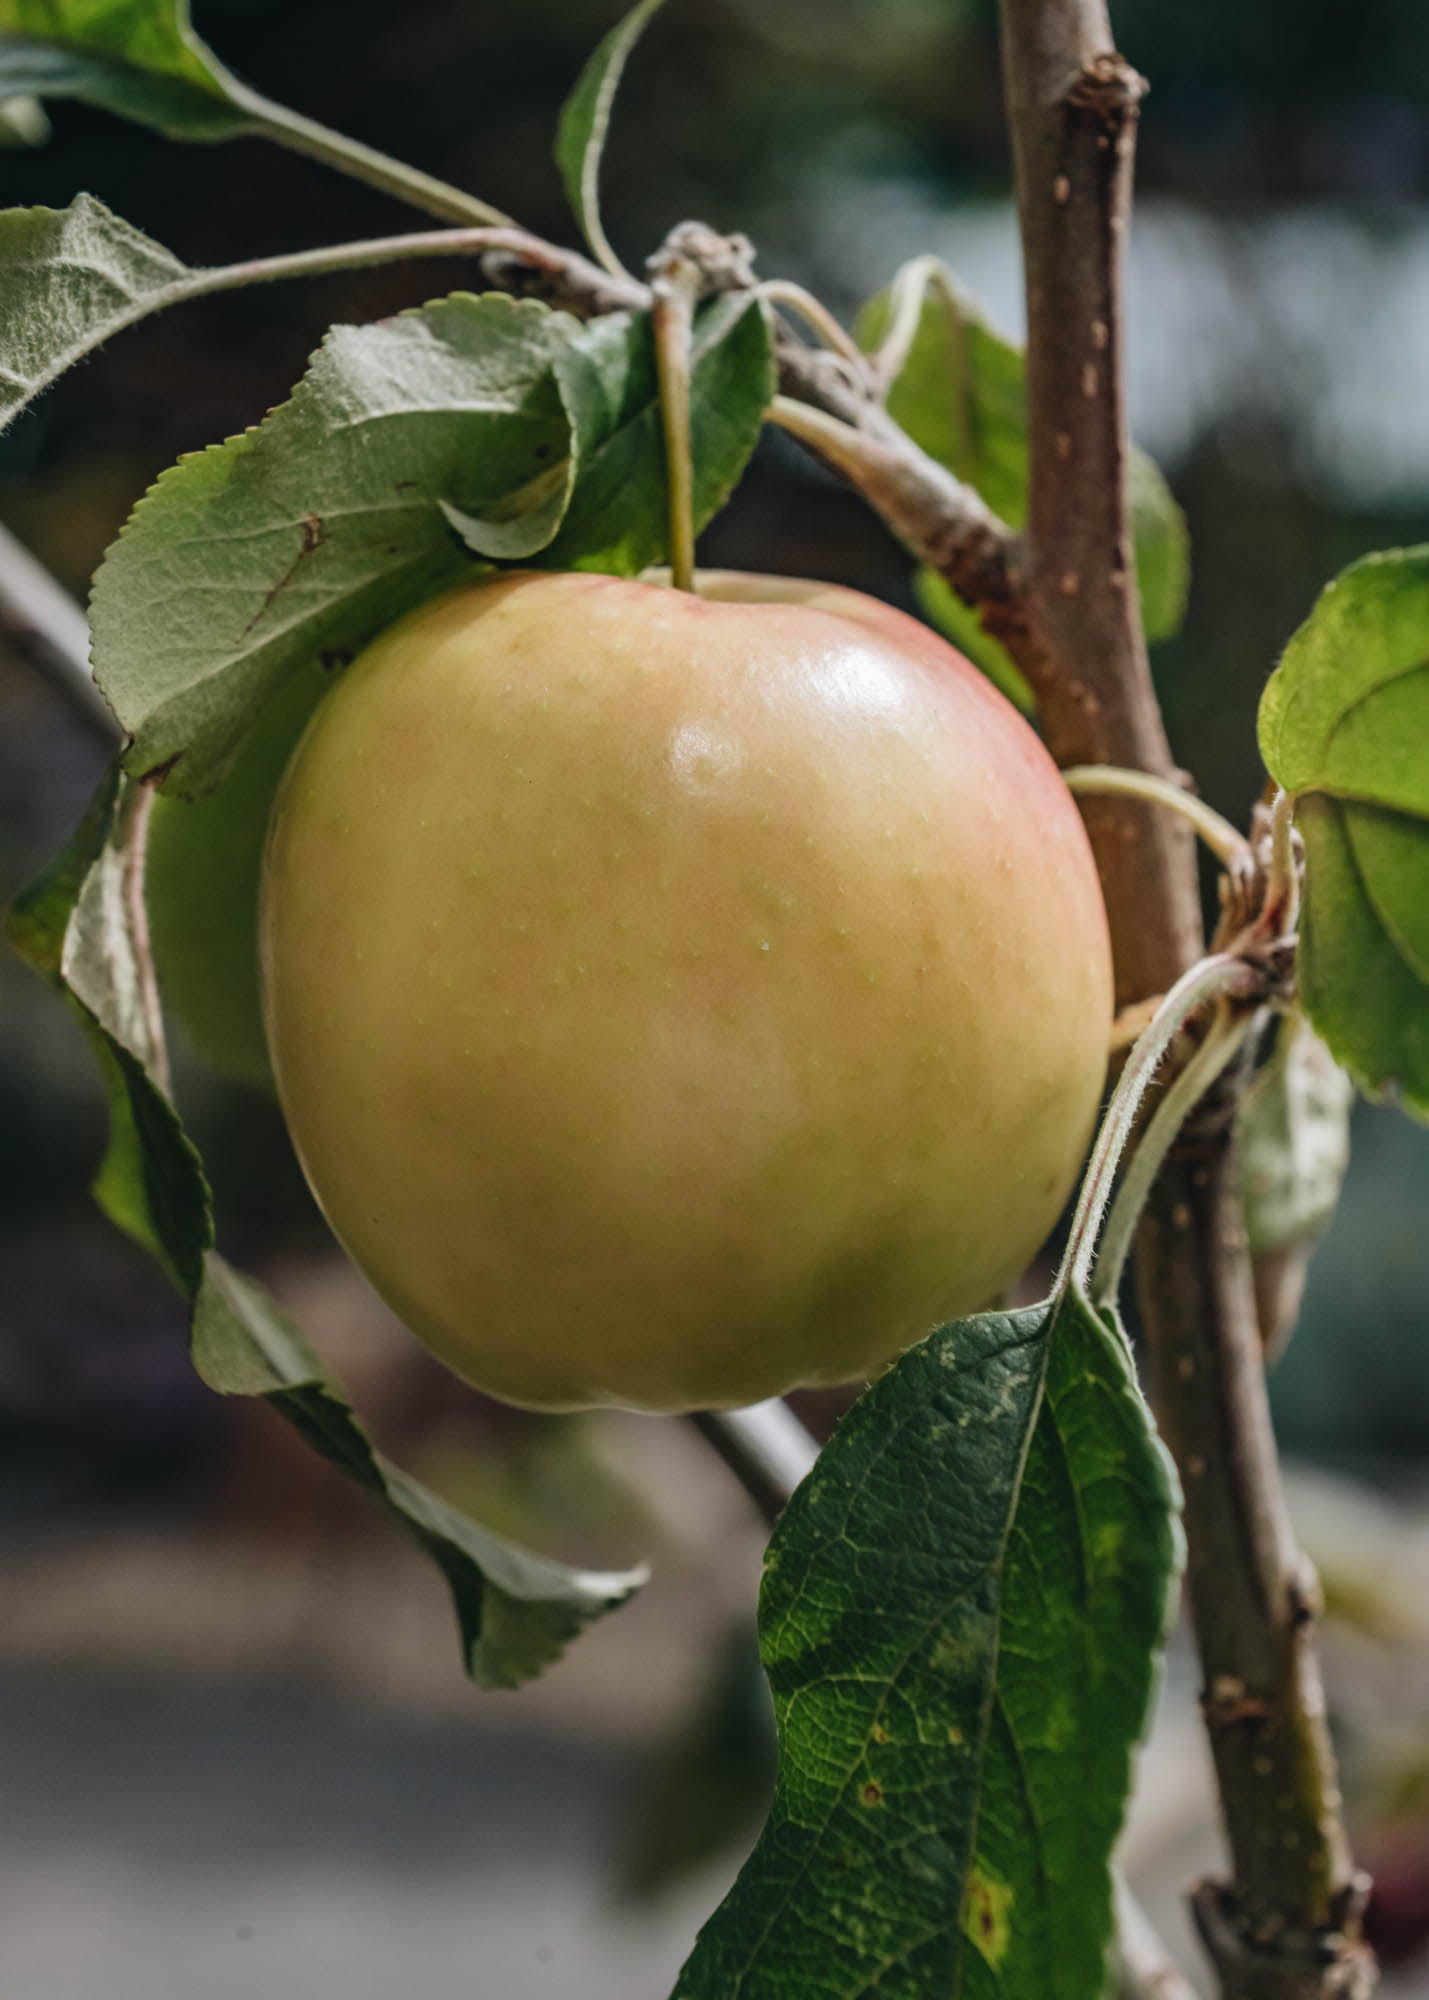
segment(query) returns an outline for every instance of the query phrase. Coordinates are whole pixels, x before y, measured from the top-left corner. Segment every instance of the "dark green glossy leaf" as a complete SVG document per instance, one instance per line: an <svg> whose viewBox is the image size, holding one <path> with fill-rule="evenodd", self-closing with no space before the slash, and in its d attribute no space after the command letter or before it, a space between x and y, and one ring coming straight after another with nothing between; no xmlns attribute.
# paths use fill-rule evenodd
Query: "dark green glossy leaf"
<svg viewBox="0 0 1429 2000"><path fill-rule="evenodd" d="M191 1352L200 1375L219 1393L263 1396L310 1444L374 1497L442 1572L454 1600L467 1672L483 1687L512 1687L543 1669L586 1623L621 1604L644 1579L641 1570L612 1575L581 1572L538 1557L481 1528L374 1451L352 1411L292 1322L257 1284L236 1272L214 1252L210 1197L200 1163L163 1083L163 1048L140 917L147 800L143 790L112 772L66 852L8 915L8 935L30 962L69 996L96 1050L111 1097L111 1142L95 1191L110 1216L156 1255L191 1308Z"/></svg>
<svg viewBox="0 0 1429 2000"><path fill-rule="evenodd" d="M554 540L539 556L540 567L595 570L631 575L666 559L668 539L665 458L649 317L616 315L597 321L558 354L554 367L570 417L580 467L565 520ZM776 383L768 324L758 301L746 294L717 297L697 315L692 352L691 420L696 528L701 529L729 498L757 442Z"/></svg>
<svg viewBox="0 0 1429 2000"><path fill-rule="evenodd" d="M573 214L590 248L608 268L619 269L601 225L598 189L599 171L615 96L630 53L662 0L640 0L599 44L582 71L560 114L555 152Z"/></svg>
<svg viewBox="0 0 1429 2000"><path fill-rule="evenodd" d="M888 389L887 405L891 415L925 451L978 491L1009 527L1020 528L1026 519L1028 467L1025 365L1022 350L995 332L941 263L922 257L864 307L857 329L860 344L870 353L880 345L905 310L913 315L905 356ZM1143 619L1149 640L1171 637L1183 621L1189 581L1189 543L1184 517L1156 466L1141 452L1133 450L1128 469L1128 491Z"/></svg>
<svg viewBox="0 0 1429 2000"><path fill-rule="evenodd" d="M1132 1751L1145 1726L1179 1556L1173 1473L1151 1430L1120 1333L1075 1295L1063 1303L960 1321L913 1349L857 1403L786 1510L770 1546L760 1611L762 1649L780 1732L780 1770L771 1818L732 1892L703 1932L676 1986L677 2000L885 1999L1099 2000L1113 1923L1110 1860L1129 1789Z"/></svg>
<svg viewBox="0 0 1429 2000"><path fill-rule="evenodd" d="M1259 730L1262 753L1273 777L1295 800L1295 819L1307 846L1300 978L1305 1010L1336 1058L1370 1095L1396 1097L1418 1115L1429 1117L1429 546L1371 556L1353 565L1327 586L1305 624L1294 635L1261 700Z"/></svg>
<svg viewBox="0 0 1429 2000"><path fill-rule="evenodd" d="M249 129L250 120L229 98L233 79L192 30L187 0L0 0L0 99L74 97L187 140L224 140Z"/></svg>
<svg viewBox="0 0 1429 2000"><path fill-rule="evenodd" d="M550 366L579 325L537 303L459 294L374 326L333 328L292 398L255 429L181 461L159 478L112 546L96 578L91 610L97 680L134 742L126 762L136 774L166 770L165 787L194 797L216 783L262 704L306 660L351 653L407 610L474 571L444 508L505 524L504 553L530 553L553 534L565 494L522 515L520 502L543 472L567 460L570 428Z"/></svg>

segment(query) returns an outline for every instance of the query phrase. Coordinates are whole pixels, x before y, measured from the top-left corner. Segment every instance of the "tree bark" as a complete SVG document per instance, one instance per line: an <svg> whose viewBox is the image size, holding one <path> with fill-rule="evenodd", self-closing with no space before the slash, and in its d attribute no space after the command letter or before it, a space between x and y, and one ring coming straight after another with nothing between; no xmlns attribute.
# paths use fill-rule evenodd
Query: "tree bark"
<svg viewBox="0 0 1429 2000"><path fill-rule="evenodd" d="M1234 1186L1232 1074L1168 1158L1139 1237L1136 1272L1154 1405L1185 1487L1190 1601L1204 1675L1203 1699L1231 1853L1233 1882L1196 1891L1196 1916L1228 1997L1368 1994L1374 1966L1359 1937L1360 1888L1345 1838L1314 1646L1315 1587L1288 1527L1266 1394L1248 1250ZM1014 151L1027 298L1030 495L1021 559L1029 641L1020 658L1034 680L1047 741L1059 763L1106 762L1175 775L1147 664L1128 527L1121 278L1142 80L1116 52L1103 0L1002 0L1005 84ZM1164 812L1108 797L1083 802L1108 904L1122 1005L1167 988L1203 947L1197 885L1189 838Z"/></svg>

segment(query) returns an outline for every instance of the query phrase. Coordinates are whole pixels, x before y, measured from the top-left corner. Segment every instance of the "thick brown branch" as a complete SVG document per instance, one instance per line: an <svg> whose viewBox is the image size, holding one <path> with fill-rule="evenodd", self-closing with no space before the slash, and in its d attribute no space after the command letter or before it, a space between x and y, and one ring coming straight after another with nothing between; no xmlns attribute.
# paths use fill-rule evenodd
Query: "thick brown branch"
<svg viewBox="0 0 1429 2000"><path fill-rule="evenodd" d="M1366 1993L1373 1969L1357 1938L1354 1882L1342 1826L1313 1644L1313 1593L1286 1521L1258 1342L1250 1265L1232 1179L1230 1078L1162 1171L1138 1245L1139 1288L1158 1414L1186 1487L1192 1610L1205 1673L1206 1709L1232 1854L1234 1885L1203 1890L1196 1905L1226 1993L1242 2000ZM1127 512L1121 269L1141 80L1115 52L1103 0L1002 0L1006 86L1013 137L1027 289L1030 482L1025 552L1026 604L1042 723L1059 762L1101 761L1171 775L1172 764L1150 678L1136 597ZM1190 839L1168 816L1112 797L1085 804L1109 908L1122 1004L1167 988L1200 949L1201 929Z"/></svg>

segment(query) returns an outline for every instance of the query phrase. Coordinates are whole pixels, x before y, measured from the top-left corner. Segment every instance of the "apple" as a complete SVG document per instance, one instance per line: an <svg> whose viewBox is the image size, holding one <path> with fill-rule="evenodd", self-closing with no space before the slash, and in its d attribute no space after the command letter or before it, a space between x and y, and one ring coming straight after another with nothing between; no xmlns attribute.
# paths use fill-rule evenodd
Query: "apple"
<svg viewBox="0 0 1429 2000"><path fill-rule="evenodd" d="M1112 993L1106 913L1078 811L1033 730L970 664L922 625L853 591L785 579L706 574L696 594L604 575L518 573L460 588L407 616L362 653L317 712L281 785L267 845L259 931L266 1025L278 1093L312 1189L350 1255L414 1332L465 1379L511 1402L556 1410L605 1402L659 1411L738 1405L804 1384L866 1377L940 1322L986 1303L1022 1270L1058 1216L1083 1156L1104 1078Z"/></svg>

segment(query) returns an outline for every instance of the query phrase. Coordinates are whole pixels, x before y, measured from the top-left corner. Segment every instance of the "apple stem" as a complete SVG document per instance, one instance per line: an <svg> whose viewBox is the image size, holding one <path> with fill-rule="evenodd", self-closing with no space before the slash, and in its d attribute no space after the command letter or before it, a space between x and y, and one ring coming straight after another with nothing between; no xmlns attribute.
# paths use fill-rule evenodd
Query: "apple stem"
<svg viewBox="0 0 1429 2000"><path fill-rule="evenodd" d="M1069 789L1079 795L1119 795L1139 798L1177 813L1188 823L1215 855L1228 867L1242 862L1248 855L1249 841L1224 817L1191 792L1173 782L1146 771L1110 765L1078 765L1063 769L1062 776Z"/></svg>
<svg viewBox="0 0 1429 2000"><path fill-rule="evenodd" d="M1146 1029L1130 1053L1107 1108L1083 1178L1064 1255L1050 1296L1058 1299L1070 1285L1086 1290L1101 1223L1109 1202L1116 1173L1135 1126L1140 1107L1173 1040L1187 1022L1206 1002L1225 997L1248 998L1263 981L1263 971L1239 954L1228 952L1210 955L1190 967L1169 990Z"/></svg>
<svg viewBox="0 0 1429 2000"><path fill-rule="evenodd" d="M674 587L691 592L695 589L695 539L691 415L691 349L694 309L704 279L691 259L667 247L652 263L652 322L667 473L670 568Z"/></svg>

